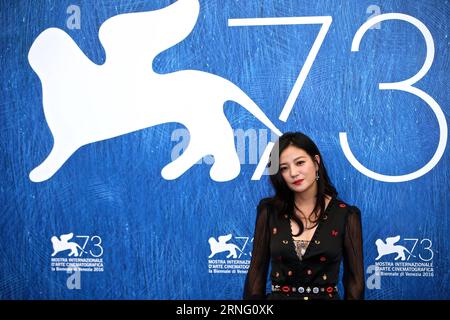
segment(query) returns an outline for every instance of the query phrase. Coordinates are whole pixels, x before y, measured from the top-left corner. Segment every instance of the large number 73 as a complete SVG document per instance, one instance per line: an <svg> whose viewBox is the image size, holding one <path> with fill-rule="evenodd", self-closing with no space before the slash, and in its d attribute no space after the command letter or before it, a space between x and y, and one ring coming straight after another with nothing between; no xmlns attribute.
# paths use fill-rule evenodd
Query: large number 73
<svg viewBox="0 0 450 320"><path fill-rule="evenodd" d="M433 38L427 27L419 20L409 15L397 13L388 13L375 16L364 23L356 32L352 42L351 52L359 52L359 45L366 31L380 22L388 20L401 20L412 24L419 30L425 39L426 47L426 57L422 68L412 77L403 81L387 83L379 83L379 90L396 90L415 95L424 101L431 108L437 119L439 127L439 142L433 157L421 168L414 172L402 175L386 175L375 172L367 168L356 159L349 145L346 132L339 132L340 143L345 156L354 167L363 174L373 179L386 182L403 182L419 178L431 170L440 160L446 148L448 131L447 124L444 114L438 103L427 93L415 87L414 84L424 77L433 63L435 50ZM316 16L312 17L289 17L234 19L229 19L227 24L231 27L242 26L294 25L303 25L320 24L321 27L295 82L279 117L283 122L287 120L297 98L332 22L332 16ZM274 145L271 141L267 146L251 180L259 180L268 161L270 152Z"/></svg>

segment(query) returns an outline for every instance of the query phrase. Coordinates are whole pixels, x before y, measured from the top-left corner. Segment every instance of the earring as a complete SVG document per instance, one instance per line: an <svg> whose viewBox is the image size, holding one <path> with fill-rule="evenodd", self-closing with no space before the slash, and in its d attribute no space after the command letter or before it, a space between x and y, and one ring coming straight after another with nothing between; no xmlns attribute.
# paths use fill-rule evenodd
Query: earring
<svg viewBox="0 0 450 320"><path fill-rule="evenodd" d="M319 173L317 170L316 175L316 180L319 180Z"/></svg>

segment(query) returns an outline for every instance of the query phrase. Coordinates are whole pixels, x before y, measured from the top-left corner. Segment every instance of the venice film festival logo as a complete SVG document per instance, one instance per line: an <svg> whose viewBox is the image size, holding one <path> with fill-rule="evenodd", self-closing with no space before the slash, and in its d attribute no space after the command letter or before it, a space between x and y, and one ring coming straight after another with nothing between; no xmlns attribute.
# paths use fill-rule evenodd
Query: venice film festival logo
<svg viewBox="0 0 450 320"><path fill-rule="evenodd" d="M370 289L380 289L380 286L382 277L434 277L434 268L433 263L434 253L432 240L427 238L403 238L403 241L400 235L388 237L384 239L377 239L375 243L377 254L375 259L375 263L367 268L367 272L369 276L367 280L367 287Z"/></svg>
<svg viewBox="0 0 450 320"><path fill-rule="evenodd" d="M232 234L222 235L216 238L211 236L208 240L210 248L210 254L208 257L208 272L212 274L243 274L247 273L249 266L251 254L248 250L248 244L254 240L249 237L245 237L241 236L235 237L233 242L231 242L233 236Z"/></svg>
<svg viewBox="0 0 450 320"><path fill-rule="evenodd" d="M67 280L67 287L70 289L81 289L81 272L104 272L103 255L103 249L102 238L97 235L92 236L84 235L78 235L74 237L74 233L69 233L58 236L52 236L50 240L51 242L53 251L51 255L51 271L58 272L65 272L71 275Z"/></svg>
<svg viewBox="0 0 450 320"><path fill-rule="evenodd" d="M175 122L183 124L189 131L190 143L184 153L162 169L161 174L167 180L176 179L205 156L212 155L215 159L209 174L214 181L226 181L234 179L240 173L240 162L235 149L233 131L223 111L223 104L228 101L236 102L248 111L277 135L281 133L255 102L236 85L224 78L210 73L193 70L186 70L165 74L157 74L152 68L152 61L158 54L182 41L190 34L196 24L200 8L198 0L180 0L161 10L116 15L105 21L99 29L99 39L106 53L106 59L104 65L97 65L90 61L68 34L59 28L48 28L34 40L28 55L29 63L40 79L45 97L43 105L46 120L54 139L53 148L45 160L30 172L30 179L35 182L45 181L54 175L75 151L82 146L160 124Z"/></svg>
<svg viewBox="0 0 450 320"><path fill-rule="evenodd" d="M35 39L29 51L28 61L42 83L44 115L54 141L52 149L44 161L30 172L29 177L33 182L41 182L51 178L78 149L83 146L161 124L174 122L184 125L189 132L189 144L182 154L164 167L160 173L165 180L175 180L205 157L214 157L209 176L215 181L230 181L240 174L240 160L235 150L233 130L223 112L224 102L235 101L249 112L276 135L280 136L281 132L251 98L235 84L224 78L211 73L193 70L183 70L165 74L156 73L152 67L152 62L157 55L181 42L190 35L196 24L200 9L199 0L179 0L164 8L152 11L120 14L107 19L100 27L98 36L107 57L103 65L94 64L66 32L57 28L47 28ZM399 20L413 25L423 34L427 51L425 62L419 72L412 77L403 81L390 83L379 83L379 90L392 89L417 96L431 108L439 123L439 143L435 153L427 164L415 172L399 176L387 176L370 170L358 161L350 149L346 132L339 132L340 143L345 156L354 168L372 179L389 182L402 182L415 179L427 173L440 161L447 143L447 124L445 116L437 102L425 92L413 86L429 71L434 59L434 40L428 28L419 20L411 16L398 13L375 14L369 18L356 32L351 45L351 52L357 52L363 36L371 28L379 28L382 21ZM288 118L332 22L332 16L307 16L303 17L291 17L228 19L228 27L247 27L291 25L319 25L321 26L278 119L285 122ZM266 145L251 180L259 180L264 172L278 170L276 163L265 171L273 144L272 140Z"/></svg>

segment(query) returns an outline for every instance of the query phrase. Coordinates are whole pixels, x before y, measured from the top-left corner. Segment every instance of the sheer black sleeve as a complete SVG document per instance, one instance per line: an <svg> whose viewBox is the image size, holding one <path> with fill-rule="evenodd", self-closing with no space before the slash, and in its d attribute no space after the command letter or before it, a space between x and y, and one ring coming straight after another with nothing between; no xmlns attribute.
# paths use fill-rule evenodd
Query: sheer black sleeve
<svg viewBox="0 0 450 320"><path fill-rule="evenodd" d="M362 236L361 215L360 210L356 207L351 207L346 222L344 242L344 250L343 254L344 262L343 283L344 287L344 299L364 299L365 280L364 275Z"/></svg>
<svg viewBox="0 0 450 320"><path fill-rule="evenodd" d="M270 241L269 220L267 205L260 203L257 209L257 216L255 226L253 245L252 256L249 269L246 277L244 289L243 299L250 300L265 299L266 295L266 289L268 269L270 260Z"/></svg>

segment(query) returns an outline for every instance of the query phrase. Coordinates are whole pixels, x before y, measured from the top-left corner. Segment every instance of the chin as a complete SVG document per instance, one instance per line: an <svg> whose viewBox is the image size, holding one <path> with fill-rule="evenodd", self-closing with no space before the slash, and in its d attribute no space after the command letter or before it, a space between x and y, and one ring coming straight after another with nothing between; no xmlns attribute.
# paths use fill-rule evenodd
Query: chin
<svg viewBox="0 0 450 320"><path fill-rule="evenodd" d="M302 192L306 190L306 189L308 189L303 186L295 186L291 185L290 188L292 191L297 192Z"/></svg>
<svg viewBox="0 0 450 320"><path fill-rule="evenodd" d="M299 186L291 185L290 184L290 189L295 192L299 193L303 192L307 190L311 187L312 187L312 184L310 184L306 185L304 182L303 184Z"/></svg>

